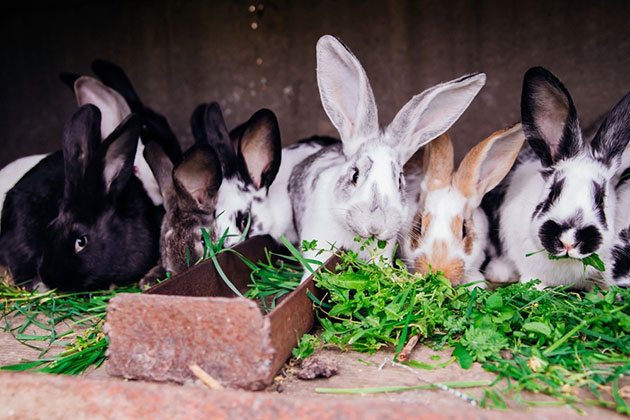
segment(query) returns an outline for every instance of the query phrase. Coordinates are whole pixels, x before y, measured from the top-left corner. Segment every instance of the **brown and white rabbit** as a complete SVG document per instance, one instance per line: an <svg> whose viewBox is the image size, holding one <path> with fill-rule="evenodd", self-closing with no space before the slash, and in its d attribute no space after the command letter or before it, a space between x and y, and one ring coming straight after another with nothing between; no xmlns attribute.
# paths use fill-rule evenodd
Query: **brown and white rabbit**
<svg viewBox="0 0 630 420"><path fill-rule="evenodd" d="M484 281L480 269L484 261L488 232L488 223L480 204L484 195L498 184L510 170L525 140L521 125L517 124L512 127L495 132L471 149L466 155L456 170L454 166L453 144L448 132L431 142L424 150L424 176L421 184L419 207L410 230L401 234L401 249L403 258L408 264L410 271L422 273L441 271L454 284ZM476 285L483 287L484 282Z"/></svg>
<svg viewBox="0 0 630 420"><path fill-rule="evenodd" d="M615 233L614 221L616 205L615 186L616 174L620 168L622 154L630 139L630 94L625 96L608 115L590 144L583 140L575 106L569 92L559 79L546 69L535 67L527 71L524 77L521 103L522 123L529 147L523 149L514 168L499 188L503 199L493 196L486 208L497 225L499 234L495 243L496 251L486 270L486 277L493 282L539 279L541 288L556 285L573 285L578 288L587 287L601 275L590 267L586 271L580 259L596 253L603 257L611 247ZM550 260L547 255L570 258ZM526 255L540 250L545 250L534 255Z"/></svg>
<svg viewBox="0 0 630 420"><path fill-rule="evenodd" d="M371 237L387 242L382 254L387 258L392 256L396 239L405 217L406 207L405 182L403 166L419 148L446 131L466 109L485 83L485 74L469 75L431 88L412 98L398 113L392 122L384 130L379 127L376 103L366 74L356 57L335 37L326 34L317 42L317 77L322 104L331 121L340 133L342 144L329 146L304 160L294 169L289 182L289 190L296 227L300 240L317 240L320 247L325 248L334 243L336 247L357 250L358 246L354 239L357 235L364 238ZM327 257L328 253L317 255L315 251L309 251L306 256L321 260Z"/></svg>

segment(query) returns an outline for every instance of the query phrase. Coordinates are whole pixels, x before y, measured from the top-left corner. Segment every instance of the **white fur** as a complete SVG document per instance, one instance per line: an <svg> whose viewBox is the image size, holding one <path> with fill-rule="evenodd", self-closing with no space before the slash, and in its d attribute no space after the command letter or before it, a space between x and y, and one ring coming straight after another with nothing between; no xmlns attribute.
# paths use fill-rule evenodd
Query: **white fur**
<svg viewBox="0 0 630 420"><path fill-rule="evenodd" d="M379 129L378 114L372 90L362 65L347 48L333 36L325 35L317 43L317 78L322 104L328 116L341 135L343 150L330 148L308 167L296 168L291 177L291 197L300 240L317 240L321 248L333 243L336 247L358 250L355 236L367 237L371 236L388 242L381 255L390 259L394 248L396 236L402 227L407 212L405 200L403 166L419 148L446 131L466 109L485 83L485 74L479 74L435 86L412 98L398 113L392 122L383 130ZM323 260L328 254L318 255L312 251L306 256ZM358 168L357 184L351 181ZM300 186L298 193L294 188Z"/></svg>
<svg viewBox="0 0 630 420"><path fill-rule="evenodd" d="M119 93L105 85L96 79L89 76L81 76L76 80L74 85L75 95L78 105L81 106L88 104L92 104L98 107L101 113L101 135L104 140L120 123L124 118L131 114L131 110L125 100ZM134 161L134 168L135 174L141 181L147 193L155 205L161 205L163 201L158 184L149 166L143 156L144 146L139 141Z"/></svg>
<svg viewBox="0 0 630 420"><path fill-rule="evenodd" d="M537 234L540 227L546 220L564 220L580 209L583 214L583 225L592 224L599 226L593 203L591 187L593 181L609 183L608 168L583 154L578 157L558 163L556 171L561 172L565 180L561 194L556 203L543 217L531 218L536 206L548 194L551 178L546 182L540 173L542 166L538 160L526 161L516 168L511 177L500 212L500 235L505 247L505 252L518 271L520 280L524 282L533 279L541 279L541 287L569 284L573 283L578 288L586 287L598 276L596 271L589 267L586 271L580 261L570 259L564 260L549 260L545 251L526 258L526 254L544 249ZM608 250L611 244L612 236L611 230L600 230L603 240L600 250ZM612 222L615 205L614 197L609 197L605 206L606 219ZM567 252L572 257L583 258L576 249ZM612 186L608 185L608 191L612 191Z"/></svg>
<svg viewBox="0 0 630 420"><path fill-rule="evenodd" d="M10 163L0 170L0 215L7 192L31 169L45 157L48 155L44 154L40 154L38 155L32 155L18 159Z"/></svg>
<svg viewBox="0 0 630 420"><path fill-rule="evenodd" d="M293 211L288 191L289 178L295 166L311 155L320 150L323 146L313 143L300 143L282 149L282 158L280 167L277 175L270 187L267 196L260 201L251 200L251 213L258 222L251 228L251 235L258 235L268 234L277 239L284 235L291 242L295 244L299 241L293 221Z"/></svg>

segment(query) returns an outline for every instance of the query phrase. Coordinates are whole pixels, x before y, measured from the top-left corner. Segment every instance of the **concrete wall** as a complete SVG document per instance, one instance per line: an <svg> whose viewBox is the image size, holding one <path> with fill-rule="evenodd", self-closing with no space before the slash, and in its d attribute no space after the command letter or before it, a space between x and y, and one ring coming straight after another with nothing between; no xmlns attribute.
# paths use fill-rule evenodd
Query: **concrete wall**
<svg viewBox="0 0 630 420"><path fill-rule="evenodd" d="M22 155L59 149L62 125L76 107L70 91L57 80L58 71L89 72L90 61L101 56L124 66L145 102L166 115L185 146L192 142L189 124L190 113L198 102L216 100L222 104L230 127L246 119L260 107L268 107L279 115L284 144L315 133L336 135L320 105L315 78L315 44L318 37L329 32L342 38L362 62L374 88L382 124L387 124L410 97L433 84L479 70L488 73L488 84L453 130L459 154L497 128L518 120L522 74L533 65L544 65L557 74L571 90L585 125L615 103L630 88L630 1L600 1L551 0L539 1L498 0L444 1L286 1L278 0L188 1L166 0L126 1L68 0L25 0L0 9L0 140L2 144L0 166ZM262 6L262 10L250 14L249 5Z"/></svg>

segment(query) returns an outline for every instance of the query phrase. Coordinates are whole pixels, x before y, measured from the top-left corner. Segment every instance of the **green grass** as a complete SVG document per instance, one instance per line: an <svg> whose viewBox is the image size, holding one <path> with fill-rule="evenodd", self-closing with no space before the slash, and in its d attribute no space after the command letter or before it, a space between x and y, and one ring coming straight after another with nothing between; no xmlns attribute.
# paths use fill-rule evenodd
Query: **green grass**
<svg viewBox="0 0 630 420"><path fill-rule="evenodd" d="M326 298L315 303L322 332L317 336L305 335L293 352L297 358L307 357L320 347L373 353L386 347L399 352L409 336L419 335L423 344L439 350L449 349L462 368L467 369L476 361L503 381L486 390L482 405L499 408L504 404L504 394L518 399L522 390L546 394L565 404L575 406L579 403L612 408L623 414L630 414L628 407L615 385L622 376L630 374L630 290L617 288L578 293L559 288L540 291L534 287L536 282L509 285L493 291L476 288L470 290L466 285L454 288L439 272L422 278L408 273L400 262L395 265L365 263L353 252L339 253L341 261L334 272L324 271L315 278L316 285L326 293Z"/></svg>
<svg viewBox="0 0 630 420"><path fill-rule="evenodd" d="M104 361L108 341L102 330L108 301L118 293L136 293L141 291L135 286L118 288L113 290L90 292L64 293L51 290L46 292L30 291L15 286L11 286L0 280L0 317L3 331L11 334L21 343L39 351L38 358L13 365L3 366L0 369L16 371L32 370L49 373L80 374L92 366L98 367ZM65 348L61 353L49 357L52 349Z"/></svg>

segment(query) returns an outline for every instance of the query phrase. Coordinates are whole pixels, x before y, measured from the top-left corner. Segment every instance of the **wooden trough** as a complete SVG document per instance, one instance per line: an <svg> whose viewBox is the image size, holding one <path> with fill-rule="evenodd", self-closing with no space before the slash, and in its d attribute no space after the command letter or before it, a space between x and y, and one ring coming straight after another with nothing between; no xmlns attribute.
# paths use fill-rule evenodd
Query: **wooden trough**
<svg viewBox="0 0 630 420"><path fill-rule="evenodd" d="M194 376L188 366L196 364L224 385L251 390L259 390L272 383L274 377L287 359L301 336L312 328L314 317L312 302L307 295L307 291L315 292L312 276L286 297L269 313L265 314L255 301L236 296L220 277L212 261L208 260L154 287L144 294L119 294L109 303L105 330L110 339L107 370L110 375L133 379L184 382ZM217 258L220 266L239 291L247 291L251 272L238 256L231 253L222 253ZM274 252L280 251L279 247L268 235L249 239L234 249L253 262L265 259L265 249ZM326 265L333 269L336 262L331 259Z"/></svg>

